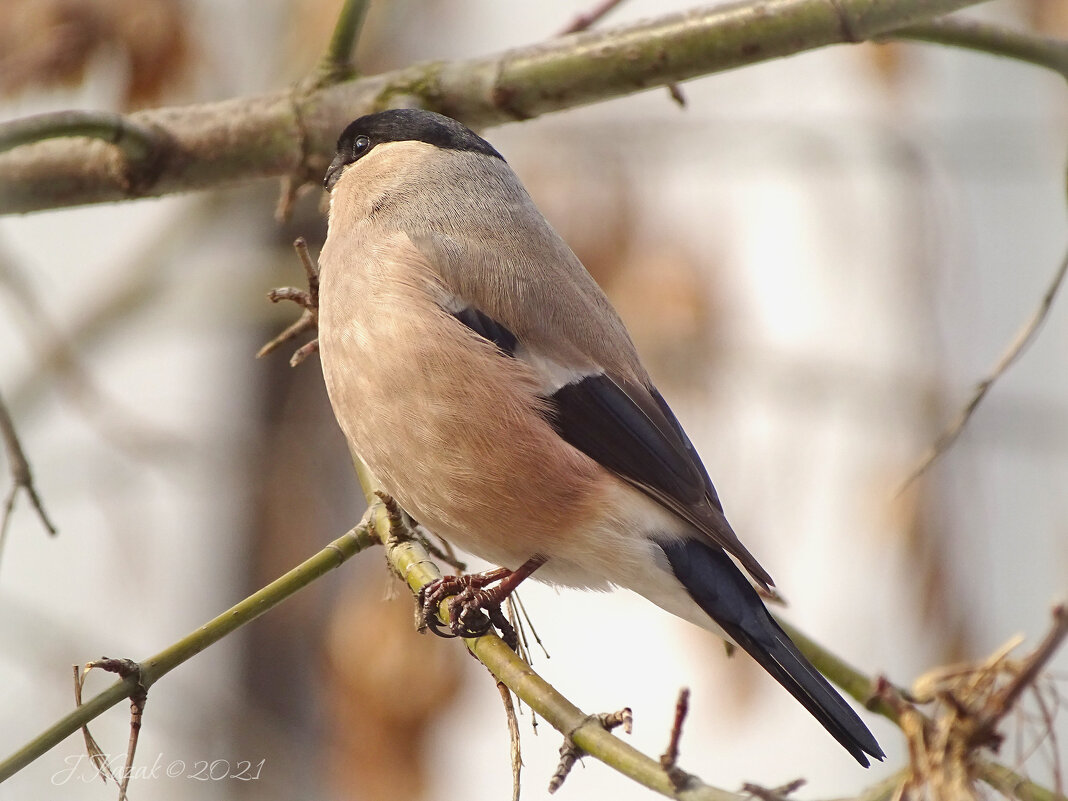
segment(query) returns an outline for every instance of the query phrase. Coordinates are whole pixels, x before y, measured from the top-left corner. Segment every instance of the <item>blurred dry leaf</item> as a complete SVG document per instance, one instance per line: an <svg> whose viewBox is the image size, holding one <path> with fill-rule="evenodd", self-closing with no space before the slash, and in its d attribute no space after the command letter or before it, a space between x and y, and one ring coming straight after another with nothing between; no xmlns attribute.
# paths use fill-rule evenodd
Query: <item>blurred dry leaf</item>
<svg viewBox="0 0 1068 801"><path fill-rule="evenodd" d="M294 79L311 73L322 56L330 40L338 15L341 4L338 0L294 0L289 5L284 47L285 61L290 67L290 78Z"/></svg>
<svg viewBox="0 0 1068 801"><path fill-rule="evenodd" d="M417 633L414 623L414 601L404 588L399 597L383 601L376 582L347 585L332 610L325 642L326 669L325 695L328 699L328 797L386 801L399 798L416 800L425 796L430 784L430 747L426 737L438 720L449 715L449 707L459 693L465 656L460 644ZM487 689L491 686L490 677L485 675Z"/></svg>
<svg viewBox="0 0 1068 801"><path fill-rule="evenodd" d="M608 291L622 269L627 253L633 246L637 227L635 196L637 189L617 153L598 145L589 131L565 130L552 132L553 147L551 160L539 151L544 139L533 139L508 155L535 202L599 284Z"/></svg>
<svg viewBox="0 0 1068 801"><path fill-rule="evenodd" d="M956 661L974 650L975 631L968 611L963 604L967 594L959 584L960 580L951 568L954 550L953 533L942 512L950 502L942 494L942 485L935 481L922 486L916 485L900 496L892 505L893 520L888 528L902 537L910 573L909 586L921 612L927 634L938 647L937 658L941 661ZM896 462L889 470L881 487L889 486L899 466Z"/></svg>
<svg viewBox="0 0 1068 801"><path fill-rule="evenodd" d="M1051 0L1024 0L1024 15L1037 31L1042 35L1060 38L1068 37L1068 3L1062 2L1051 2Z"/></svg>
<svg viewBox="0 0 1068 801"><path fill-rule="evenodd" d="M415 4L410 8L393 0L380 0L369 5L353 56L355 65L360 73L373 74L405 65L422 56L422 42L413 34L408 16L409 10L424 13L424 9ZM289 0L286 7L285 38L281 48L286 80L295 81L312 74L325 52L337 22L342 0Z"/></svg>
<svg viewBox="0 0 1068 801"><path fill-rule="evenodd" d="M611 296L640 350L649 359L685 366L702 351L706 350L712 318L714 289L700 270L700 259L684 247L665 241L652 246L639 246L631 252L610 288Z"/></svg>
<svg viewBox="0 0 1068 801"><path fill-rule="evenodd" d="M135 108L158 102L165 90L175 85L189 67L189 15L181 0L6 0L0 7L0 94L11 96L30 89L79 84L92 60L101 53L111 51L122 55L128 62L128 74L124 100L124 108Z"/></svg>
<svg viewBox="0 0 1068 801"><path fill-rule="evenodd" d="M902 86L902 76L904 61L904 51L899 42L887 42L876 44L870 43L862 46L865 55L871 63L885 88L891 92L895 92Z"/></svg>
<svg viewBox="0 0 1068 801"><path fill-rule="evenodd" d="M712 328L718 309L718 287L711 283L701 268L716 257L698 253L660 236L654 243L644 239L641 207L649 201L649 188L641 186L618 151L601 143L601 131L583 128L552 130L514 148L509 157L538 206L616 306L641 352L658 378L690 379L711 356L707 343L716 341ZM542 149L546 135L553 139L552 158L546 158Z"/></svg>

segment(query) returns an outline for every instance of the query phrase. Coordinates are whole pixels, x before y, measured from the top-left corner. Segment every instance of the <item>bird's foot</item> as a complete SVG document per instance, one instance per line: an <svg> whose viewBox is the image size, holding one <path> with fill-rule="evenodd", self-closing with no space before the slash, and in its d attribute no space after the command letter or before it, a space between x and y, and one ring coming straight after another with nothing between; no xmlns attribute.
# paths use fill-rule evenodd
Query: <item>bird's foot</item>
<svg viewBox="0 0 1068 801"><path fill-rule="evenodd" d="M519 584L546 561L544 557L536 556L527 561L516 571L500 568L485 572L460 576L447 576L430 583L420 591L419 598L422 622L439 636L479 637L496 628L504 642L513 650L518 649L518 637L515 630L501 609L501 604L516 588ZM443 624L438 615L439 605L450 597L447 607L449 622Z"/></svg>
<svg viewBox="0 0 1068 801"><path fill-rule="evenodd" d="M501 609L501 603L509 593L500 591L501 585L489 586L511 575L512 571L502 568L483 573L469 574L461 576L446 576L425 586L419 596L422 622L436 634L443 637L479 637L496 628L507 645L513 650L517 649L518 640L515 630ZM443 623L438 616L439 605L448 598L448 623Z"/></svg>

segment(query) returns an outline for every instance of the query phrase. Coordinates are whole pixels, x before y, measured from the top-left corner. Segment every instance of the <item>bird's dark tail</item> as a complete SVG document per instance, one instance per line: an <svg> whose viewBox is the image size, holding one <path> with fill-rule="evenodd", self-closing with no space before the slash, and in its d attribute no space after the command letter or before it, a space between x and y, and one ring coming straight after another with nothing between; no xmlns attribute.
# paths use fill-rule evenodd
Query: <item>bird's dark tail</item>
<svg viewBox="0 0 1068 801"><path fill-rule="evenodd" d="M870 765L866 754L882 761L884 753L871 733L853 710L804 656L768 612L759 596L739 569L722 550L698 540L684 540L660 544L674 574L701 608L730 636L802 704L863 767Z"/></svg>

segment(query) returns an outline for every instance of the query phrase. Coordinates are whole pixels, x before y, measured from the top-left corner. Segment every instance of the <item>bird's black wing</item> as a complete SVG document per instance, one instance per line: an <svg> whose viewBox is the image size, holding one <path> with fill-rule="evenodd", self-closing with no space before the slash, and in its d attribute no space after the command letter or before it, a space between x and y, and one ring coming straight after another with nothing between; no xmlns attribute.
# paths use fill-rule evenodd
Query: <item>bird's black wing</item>
<svg viewBox="0 0 1068 801"><path fill-rule="evenodd" d="M687 521L740 561L753 578L766 588L773 584L771 577L739 540L724 516L718 496L690 440L658 391L653 387L598 372L580 375L545 395L544 412L548 422L565 441ZM521 342L509 328L474 306L463 306L450 312L456 319L478 335L494 343L504 355L522 359L530 355ZM544 360L528 359L536 369L544 367Z"/></svg>
<svg viewBox="0 0 1068 801"><path fill-rule="evenodd" d="M549 422L563 439L688 521L737 559L758 582L767 587L773 584L771 577L741 543L727 521L715 490L694 448L672 412L655 387L625 381L603 372L583 377L561 387L549 397Z"/></svg>

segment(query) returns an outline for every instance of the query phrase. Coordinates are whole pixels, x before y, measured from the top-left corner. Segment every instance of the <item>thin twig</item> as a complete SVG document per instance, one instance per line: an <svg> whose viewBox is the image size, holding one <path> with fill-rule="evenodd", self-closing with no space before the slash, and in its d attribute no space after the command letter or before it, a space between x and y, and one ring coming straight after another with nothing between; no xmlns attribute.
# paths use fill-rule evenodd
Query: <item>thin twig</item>
<svg viewBox="0 0 1068 801"><path fill-rule="evenodd" d="M81 727L87 754L101 779L106 783L109 778L118 786L120 782L111 769L106 756L89 730L87 723ZM82 672L80 665L73 665L75 704L77 708L82 706L82 692L85 676Z"/></svg>
<svg viewBox="0 0 1068 801"><path fill-rule="evenodd" d="M352 56L361 32L369 4L369 0L345 0L340 11L327 49L320 63L314 82L314 88L348 79L357 74L352 62Z"/></svg>
<svg viewBox="0 0 1068 801"><path fill-rule="evenodd" d="M451 544L444 540L434 541L427 535L431 533L421 528L414 532L420 539L430 555L449 566L460 576L467 571L467 564L458 558Z"/></svg>
<svg viewBox="0 0 1068 801"><path fill-rule="evenodd" d="M576 762L587 753L581 747L576 744L570 735L566 735L559 751L559 760L558 765L551 778L548 787L548 791L551 795L558 790L566 779ZM633 714L630 706L616 712L597 714L588 719L598 725L606 732L610 732L615 728L622 726L625 733L632 734L633 720Z"/></svg>
<svg viewBox="0 0 1068 801"><path fill-rule="evenodd" d="M529 649L529 644L525 628L522 620L518 617L516 604L513 600L514 592L503 601L506 616L509 624L515 632L517 636L516 645L516 652L520 659L532 665Z"/></svg>
<svg viewBox="0 0 1068 801"><path fill-rule="evenodd" d="M602 0L599 4L589 11L578 14L570 23L557 33L557 36L563 36L587 30L624 1L622 0Z"/></svg>
<svg viewBox="0 0 1068 801"><path fill-rule="evenodd" d="M744 783L742 787L743 791L762 801L787 801L787 797L795 792L807 782L804 778L799 778L780 786L773 788L766 788L760 785L752 783Z"/></svg>
<svg viewBox="0 0 1068 801"><path fill-rule="evenodd" d="M552 656L548 652L535 627L531 618L526 609L521 597L518 592L513 594L519 614L526 622L526 626L529 627L531 635L541 650L546 660Z"/></svg>
<svg viewBox="0 0 1068 801"><path fill-rule="evenodd" d="M688 714L689 688L684 687L679 690L676 705L675 714L667 748L660 758L660 763L677 790L685 786L691 777L677 766L678 757L683 725Z"/></svg>
<svg viewBox="0 0 1068 801"><path fill-rule="evenodd" d="M116 782L119 786L119 801L127 801L127 791L132 772L145 706L147 702L147 688L142 681L142 667L131 659L103 657L86 664L86 675L94 668L117 674L123 680L131 679L133 683L133 690L129 697L131 704L131 718L126 759L121 780ZM88 739L92 739L86 726L82 728ZM78 701L80 705L80 691Z"/></svg>
<svg viewBox="0 0 1068 801"><path fill-rule="evenodd" d="M912 40L959 47L1026 62L1053 70L1068 79L1068 42L1062 39L1040 36L1030 32L1014 30L992 23L979 20L956 17L942 17L894 30L883 39Z"/></svg>
<svg viewBox="0 0 1068 801"><path fill-rule="evenodd" d="M1041 689L1037 684L1033 688L1033 694L1035 702L1038 707L1042 725L1041 732L1029 753L1019 755L1016 760L1017 764L1021 764L1029 759L1033 753L1038 751L1043 744L1048 743L1052 758L1051 770L1053 778L1053 786L1057 792L1063 793L1063 783L1060 754L1055 720L1057 712L1057 697L1055 687L1053 694L1053 706L1052 710L1043 695Z"/></svg>
<svg viewBox="0 0 1068 801"><path fill-rule="evenodd" d="M1 396L0 399L0 437L3 441L13 482L12 487L5 501L0 526L0 556L2 556L4 542L17 494L20 489L25 490L42 523L50 535L57 535L57 530L45 511L35 486L31 469L22 447L9 412Z"/></svg>
<svg viewBox="0 0 1068 801"><path fill-rule="evenodd" d="M1053 625L1047 635L1036 649L1024 661L1022 667L1010 682L998 692L985 708L976 728L975 741L979 742L987 739L1006 714L1011 711L1024 691L1033 686L1045 666L1068 635L1068 609L1063 605L1058 605L1052 610Z"/></svg>
<svg viewBox="0 0 1068 801"><path fill-rule="evenodd" d="M977 386L971 398L960 411L955 419L942 433L901 485L896 494L900 495L918 478L954 443L996 381L1014 364L1032 342L1045 321L1068 272L1068 254L1066 254L1048 286L1037 308L1030 318L1018 332L991 371Z"/></svg>
<svg viewBox="0 0 1068 801"><path fill-rule="evenodd" d="M326 573L336 568L358 553L379 542L379 532L386 531L387 521L379 503L370 508L359 525L332 542L312 557L157 654L141 662L141 684L147 689L166 674L237 629L247 624ZM7 779L135 691L138 682L132 677L118 681L52 725L17 751L0 762L0 783Z"/></svg>
<svg viewBox="0 0 1068 801"><path fill-rule="evenodd" d="M318 323L319 281L318 266L311 256L306 241L303 237L298 237L294 242L294 247L304 269L308 286L307 291L291 287L275 288L268 293L268 299L273 302L288 301L294 302L303 309L300 318L263 346L256 354L256 358L262 358L271 353L280 346L307 331L317 331ZM310 355L318 350L318 342L317 338L306 343L295 351L290 360L290 365L295 368Z"/></svg>
<svg viewBox="0 0 1068 801"><path fill-rule="evenodd" d="M520 785L522 762L520 743L520 733L514 705L512 701L511 692L503 682L498 679L496 686L501 697L505 712L509 732L513 785L512 801L519 801L521 785Z"/></svg>

